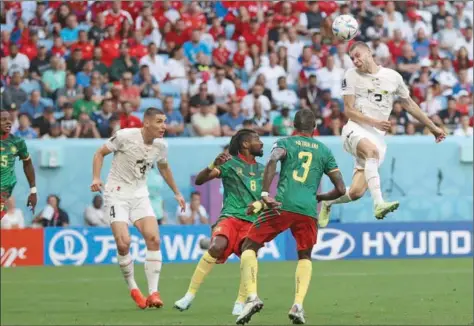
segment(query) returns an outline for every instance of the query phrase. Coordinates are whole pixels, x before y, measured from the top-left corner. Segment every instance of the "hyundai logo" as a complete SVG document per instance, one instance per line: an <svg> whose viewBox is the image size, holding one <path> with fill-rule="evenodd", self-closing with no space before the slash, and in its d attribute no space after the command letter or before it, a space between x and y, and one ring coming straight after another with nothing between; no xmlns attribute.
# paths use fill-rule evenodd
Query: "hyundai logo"
<svg viewBox="0 0 474 326"><path fill-rule="evenodd" d="M316 260L334 260L341 259L351 254L355 247L355 241L351 235L344 231L336 229L323 229L319 231L318 242L315 246L312 251L312 258Z"/></svg>

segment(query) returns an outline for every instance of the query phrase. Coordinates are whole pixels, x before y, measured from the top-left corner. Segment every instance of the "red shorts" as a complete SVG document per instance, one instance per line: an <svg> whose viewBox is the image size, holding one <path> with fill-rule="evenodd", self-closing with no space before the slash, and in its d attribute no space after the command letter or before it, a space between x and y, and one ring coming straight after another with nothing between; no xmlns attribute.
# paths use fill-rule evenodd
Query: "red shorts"
<svg viewBox="0 0 474 326"><path fill-rule="evenodd" d="M212 238L219 236L223 236L228 239L228 244L226 249L223 255L217 260L217 264L221 264L225 263L229 256L235 253L239 258L241 254L241 246L243 241L247 235L248 231L253 223L246 221L232 217L228 217L223 219L219 221L212 231Z"/></svg>
<svg viewBox="0 0 474 326"><path fill-rule="evenodd" d="M259 244L263 244L272 240L279 234L288 229L290 229L296 241L298 251L310 249L317 243L317 220L309 216L299 214L287 211L273 211L264 212L252 226L248 232L247 238Z"/></svg>

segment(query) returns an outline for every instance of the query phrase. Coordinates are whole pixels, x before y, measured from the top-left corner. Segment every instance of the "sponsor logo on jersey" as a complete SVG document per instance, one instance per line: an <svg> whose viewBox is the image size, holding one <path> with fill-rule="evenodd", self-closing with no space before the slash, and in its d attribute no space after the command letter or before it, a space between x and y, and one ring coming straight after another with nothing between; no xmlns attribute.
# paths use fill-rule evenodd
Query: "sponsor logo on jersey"
<svg viewBox="0 0 474 326"><path fill-rule="evenodd" d="M351 254L355 247L355 241L353 237L348 233L344 231L336 229L323 229L319 231L318 242L313 249L312 254L312 259L323 260L332 260L341 259Z"/></svg>
<svg viewBox="0 0 474 326"><path fill-rule="evenodd" d="M86 260L88 253L88 244L84 235L78 231L73 229L65 229L67 230L62 230L54 234L49 243L48 250L49 256L53 265L57 266L64 265L82 265Z"/></svg>

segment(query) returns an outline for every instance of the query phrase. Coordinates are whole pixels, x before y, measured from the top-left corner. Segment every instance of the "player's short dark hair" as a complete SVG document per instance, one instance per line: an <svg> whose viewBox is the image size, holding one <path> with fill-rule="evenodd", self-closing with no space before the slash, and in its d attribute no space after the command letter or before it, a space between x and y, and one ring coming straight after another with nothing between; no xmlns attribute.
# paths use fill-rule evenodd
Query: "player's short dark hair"
<svg viewBox="0 0 474 326"><path fill-rule="evenodd" d="M354 49L358 47L362 47L368 50L370 50L370 47L364 42L360 41L356 41L356 42L352 44L349 50L349 53L353 51Z"/></svg>
<svg viewBox="0 0 474 326"><path fill-rule="evenodd" d="M190 196L191 199L193 196L201 196L201 193L198 191L193 191Z"/></svg>
<svg viewBox="0 0 474 326"><path fill-rule="evenodd" d="M255 131L251 129L243 128L238 131L234 136L232 136L229 146L229 152L232 156L236 156L241 151L243 142L248 140L251 136L255 135L256 133Z"/></svg>
<svg viewBox="0 0 474 326"><path fill-rule="evenodd" d="M147 109L146 110L144 114L144 118L152 118L157 115L165 115L165 113L161 110L157 108L151 107Z"/></svg>
<svg viewBox="0 0 474 326"><path fill-rule="evenodd" d="M295 127L297 131L304 133L312 133L315 127L315 116L313 112L309 109L300 109L296 114L294 120L294 127Z"/></svg>

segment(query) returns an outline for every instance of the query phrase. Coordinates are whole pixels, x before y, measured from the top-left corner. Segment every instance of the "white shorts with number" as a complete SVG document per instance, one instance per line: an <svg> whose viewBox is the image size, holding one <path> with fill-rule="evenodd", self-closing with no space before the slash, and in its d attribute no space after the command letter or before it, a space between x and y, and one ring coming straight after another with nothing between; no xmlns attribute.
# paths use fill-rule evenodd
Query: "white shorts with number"
<svg viewBox="0 0 474 326"><path fill-rule="evenodd" d="M129 224L133 224L137 221L147 216L155 217L155 214L148 196L136 196L128 192L120 192L115 189L109 190L104 191L104 213L106 218L108 218L110 224L116 222L124 222Z"/></svg>
<svg viewBox="0 0 474 326"><path fill-rule="evenodd" d="M365 165L365 159L357 157L357 145L361 139L365 138L372 142L377 148L379 153L379 167L383 162L385 157L386 151L386 145L383 136L372 129L362 127L362 126L352 121L350 121L343 127L342 131L341 136L343 143L344 150L354 156L355 160L355 170L363 170Z"/></svg>

